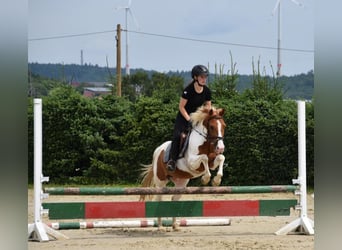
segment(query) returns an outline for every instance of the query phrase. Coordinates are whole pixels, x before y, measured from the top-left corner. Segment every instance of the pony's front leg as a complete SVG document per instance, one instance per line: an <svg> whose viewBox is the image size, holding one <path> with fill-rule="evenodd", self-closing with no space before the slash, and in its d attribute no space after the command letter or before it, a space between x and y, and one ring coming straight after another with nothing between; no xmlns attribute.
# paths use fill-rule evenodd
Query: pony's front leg
<svg viewBox="0 0 342 250"><path fill-rule="evenodd" d="M212 186L219 186L221 184L221 180L223 175L223 165L225 160L225 156L221 154L220 154L218 155L217 155L214 161L214 165L212 169L216 169L218 165L219 167L219 168L216 175L211 182Z"/></svg>
<svg viewBox="0 0 342 250"><path fill-rule="evenodd" d="M201 181L202 185L207 185L209 183L211 176L210 172L208 175L207 171L201 178Z"/></svg>
<svg viewBox="0 0 342 250"><path fill-rule="evenodd" d="M189 168L193 170L194 171L200 171L198 170L201 166L202 163L204 167L204 172L202 177L201 178L201 182L203 185L207 185L209 183L211 176L211 174L209 170L208 160L208 156L204 154L200 154L202 155L196 155L195 157L191 157L188 161Z"/></svg>
<svg viewBox="0 0 342 250"><path fill-rule="evenodd" d="M211 176L211 174L209 168L208 159L207 155L202 155L201 159L200 160L200 164L202 163L204 167L204 174L201 178L201 181L202 185L207 185L209 183Z"/></svg>

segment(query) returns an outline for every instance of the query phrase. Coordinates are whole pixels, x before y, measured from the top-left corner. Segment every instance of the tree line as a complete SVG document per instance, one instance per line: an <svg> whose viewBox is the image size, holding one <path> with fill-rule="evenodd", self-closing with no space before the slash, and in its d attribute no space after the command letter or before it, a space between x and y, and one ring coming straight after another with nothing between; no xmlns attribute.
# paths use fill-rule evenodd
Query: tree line
<svg viewBox="0 0 342 250"><path fill-rule="evenodd" d="M73 81L81 83L92 82L106 82L110 81L110 78L116 74L116 68L105 67L101 67L97 65L85 64L86 65L66 64L51 64L29 63L28 67L31 74L38 75L52 80L57 80L61 82L73 82ZM313 98L314 80L314 73L312 70L308 72L291 76L282 76L277 79L283 84L283 94L284 98L311 100ZM236 90L241 92L252 87L251 84L253 81L253 73L249 75L245 75L237 74L238 76ZM213 71L209 76L209 81L214 81L217 76L227 73L225 71L231 72L232 69L225 69L221 66L214 65L214 67L209 71ZM186 83L190 81L190 71L170 71L164 74L168 76L180 76L184 81ZM136 69L131 69L131 74L134 75L140 72L144 72L149 77L158 72L152 70ZM270 81L273 77L267 76ZM122 71L122 75L124 75L124 68Z"/></svg>
<svg viewBox="0 0 342 250"><path fill-rule="evenodd" d="M32 97L28 97L29 181L33 181L33 97L39 97L43 99L43 174L50 177L50 183L63 184L106 184L110 185L121 184L136 184L140 182L141 165L151 163L153 150L163 142L172 138L172 132L180 95L185 83L183 77L155 72L150 75L143 71L123 77L123 96L108 95L95 98L85 98L79 91L65 82L53 80L35 75L34 80L44 86L44 91ZM297 108L295 100L284 98L283 85L275 78L263 76L258 68L253 71L251 87L241 92L237 91L238 77L234 68L227 74L217 74L208 84L213 93L213 105L226 111L224 117L227 126L224 138L226 163L222 185L253 185L292 184L292 179L297 178L298 159L297 146ZM314 102L306 102L306 139L308 184L314 187ZM192 180L190 185L199 185L199 180ZM111 79L114 84L115 89L115 79Z"/></svg>

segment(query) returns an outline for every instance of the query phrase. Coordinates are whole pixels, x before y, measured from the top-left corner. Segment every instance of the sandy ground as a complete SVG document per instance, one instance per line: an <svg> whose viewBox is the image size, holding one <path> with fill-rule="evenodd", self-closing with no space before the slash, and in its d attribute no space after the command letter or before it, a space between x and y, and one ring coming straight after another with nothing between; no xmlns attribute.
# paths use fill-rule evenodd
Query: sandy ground
<svg viewBox="0 0 342 250"><path fill-rule="evenodd" d="M273 234L278 230L287 224L298 218L298 211L292 210L290 216L266 217L231 217L231 225L227 226L201 226L181 227L179 231L173 231L170 227L165 231L158 231L157 227L137 228L104 228L88 229L66 230L58 230L70 239L60 240L56 240L52 239L47 242L42 242L28 241L28 249L67 249L65 250L88 249L96 250L117 249L127 250L130 249L169 249L173 250L186 249L239 249L243 250L256 249L269 249L273 250L294 249L298 250L305 249L314 249L314 236L304 235L293 233L282 236L278 236ZM292 199L295 197L292 193L273 193L271 194L239 194L217 195L183 195L182 200L229 199L283 199L287 198ZM64 201L102 201L125 200L138 200L138 196L51 196L43 202ZM33 190L28 190L28 223L34 222L33 209ZM314 200L312 196L308 194L308 217L314 221ZM43 216L43 223L55 222ZM169 200L171 196L165 196L163 200Z"/></svg>

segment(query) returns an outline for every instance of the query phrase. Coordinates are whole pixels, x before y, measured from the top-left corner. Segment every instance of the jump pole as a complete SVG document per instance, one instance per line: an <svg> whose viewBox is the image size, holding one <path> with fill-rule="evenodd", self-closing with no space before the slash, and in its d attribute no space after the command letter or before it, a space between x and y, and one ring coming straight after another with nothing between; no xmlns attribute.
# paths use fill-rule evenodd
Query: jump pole
<svg viewBox="0 0 342 250"><path fill-rule="evenodd" d="M276 232L275 234L280 235L284 235L292 231L299 231L310 235L314 235L314 221L307 217L307 198L306 175L306 142L305 107L305 101L297 101L298 113L298 178L292 180L293 184L299 184L300 189L295 192L295 194L299 195L300 199L299 203L296 207L297 210L300 210L300 217L285 226Z"/></svg>
<svg viewBox="0 0 342 250"><path fill-rule="evenodd" d="M28 225L28 239L42 242L43 241L49 241L48 235L50 235L57 239L68 238L68 237L53 229L48 226L42 222L41 214L44 212L41 203L41 199L45 197L42 191L42 182L48 181L50 179L47 177L43 177L42 172L42 99L34 99L34 222Z"/></svg>
<svg viewBox="0 0 342 250"><path fill-rule="evenodd" d="M128 228L151 227L158 227L158 221L155 219L142 219L138 220L131 220L95 221L68 222L56 222L48 223L48 226L52 228L57 230L78 229L106 228ZM205 218L197 219L182 219L178 220L180 227L197 226L227 226L231 224L230 218L210 218L212 219ZM162 223L163 226L172 226L172 220L164 219L163 218Z"/></svg>
<svg viewBox="0 0 342 250"><path fill-rule="evenodd" d="M206 187L164 187L160 188L142 187L133 188L111 187L48 187L44 188L45 192L51 195L153 195L160 194L164 195L173 194L231 194L254 193L266 193L289 192L293 192L298 189L298 185L273 185L265 186L259 185L261 186L228 186Z"/></svg>

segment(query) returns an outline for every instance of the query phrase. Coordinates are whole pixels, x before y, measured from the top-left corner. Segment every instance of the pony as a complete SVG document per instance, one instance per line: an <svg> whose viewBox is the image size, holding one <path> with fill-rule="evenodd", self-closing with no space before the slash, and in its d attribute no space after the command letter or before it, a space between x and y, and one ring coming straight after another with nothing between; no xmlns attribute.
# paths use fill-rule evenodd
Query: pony
<svg viewBox="0 0 342 250"><path fill-rule="evenodd" d="M153 153L152 163L149 165L143 165L141 176L142 180L140 184L144 187L155 187L160 188L165 187L169 182L173 183L175 187L186 187L190 179L201 177L201 181L202 185L207 185L211 178L210 170L214 170L218 167L217 173L210 183L214 186L220 185L223 174L223 168L225 157L223 154L225 147L223 140L224 132L226 125L223 118L224 113L224 109L213 107L209 108L203 105L190 115L192 123L192 128L188 136L188 145L183 156L176 161L176 171L169 173L166 166L167 162L165 155L170 147L172 141L166 141L155 149ZM140 195L140 201L151 200L153 195ZM172 228L178 231L179 224L174 216L172 223ZM181 199L181 194L176 194L171 197L172 201L177 201ZM158 229L162 230L162 220L158 217ZM161 201L162 196L158 195L156 200Z"/></svg>

